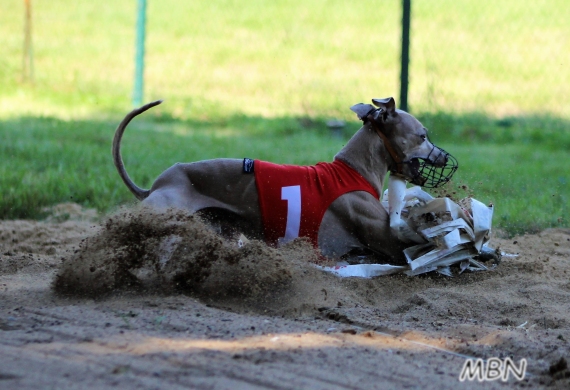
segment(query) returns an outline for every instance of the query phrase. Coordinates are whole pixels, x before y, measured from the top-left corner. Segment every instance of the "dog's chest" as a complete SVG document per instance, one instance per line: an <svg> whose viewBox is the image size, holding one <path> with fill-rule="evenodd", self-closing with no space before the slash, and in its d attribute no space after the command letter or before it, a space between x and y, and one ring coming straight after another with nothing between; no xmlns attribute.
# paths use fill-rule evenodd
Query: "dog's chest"
<svg viewBox="0 0 570 390"><path fill-rule="evenodd" d="M332 163L319 163L313 166L303 166L281 165L255 160L254 168L261 212L264 226L264 235L267 243L273 245L285 243L297 237L307 237L317 247L319 228L323 217L330 204L341 195L354 191L367 191L378 199L378 194L370 184L357 172L344 163L337 160Z"/></svg>

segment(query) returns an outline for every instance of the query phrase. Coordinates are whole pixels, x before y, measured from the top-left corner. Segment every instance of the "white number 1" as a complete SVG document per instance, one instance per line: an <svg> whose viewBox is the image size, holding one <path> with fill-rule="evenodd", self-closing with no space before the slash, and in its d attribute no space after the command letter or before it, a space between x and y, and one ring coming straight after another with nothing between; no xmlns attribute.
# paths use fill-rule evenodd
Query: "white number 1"
<svg viewBox="0 0 570 390"><path fill-rule="evenodd" d="M301 216L301 189L299 185L293 186L282 187L281 199L287 201L287 219L286 223L285 236L279 239L279 244L284 244L298 237L300 228Z"/></svg>

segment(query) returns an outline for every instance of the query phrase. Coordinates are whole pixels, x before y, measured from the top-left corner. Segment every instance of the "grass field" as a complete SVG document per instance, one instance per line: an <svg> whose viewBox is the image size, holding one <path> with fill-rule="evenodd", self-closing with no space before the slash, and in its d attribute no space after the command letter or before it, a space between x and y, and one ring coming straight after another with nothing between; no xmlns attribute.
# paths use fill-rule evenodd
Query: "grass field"
<svg viewBox="0 0 570 390"><path fill-rule="evenodd" d="M239 1L181 2L167 0L149 3L146 67L146 100L165 98L165 103L133 124L124 139L124 156L129 173L141 186L148 186L156 175L174 162L219 157L255 157L286 163L307 164L330 159L359 125L347 107L373 97L398 96L400 1L360 1L354 4L343 1ZM570 35L570 9L563 0L531 2L504 0L500 6L486 1L416 0L413 5L410 100L411 110L431 129L432 139L458 158L461 166L454 184L467 183L476 199L496 204L495 225L511 233L539 230L551 226L568 226L567 194L570 169L566 163L569 146L570 53L566 49ZM0 35L5 43L0 47L0 218L41 218L41 207L70 200L106 211L132 199L114 171L109 153L114 128L131 106L134 48L135 1L127 2L33 2L34 82L22 81L23 1L5 0L0 17ZM348 121L342 139L330 137L324 122L331 117Z"/></svg>

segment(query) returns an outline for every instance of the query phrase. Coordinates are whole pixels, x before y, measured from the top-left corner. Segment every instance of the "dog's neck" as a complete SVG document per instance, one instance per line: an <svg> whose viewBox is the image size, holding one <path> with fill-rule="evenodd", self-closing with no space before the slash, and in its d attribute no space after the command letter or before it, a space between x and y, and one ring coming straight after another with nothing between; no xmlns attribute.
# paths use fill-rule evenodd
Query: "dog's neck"
<svg viewBox="0 0 570 390"><path fill-rule="evenodd" d="M365 124L361 129L357 131L344 147L333 158L343 161L362 175L376 190L380 195L382 192L384 180L388 171L388 163L389 155L380 138L369 124Z"/></svg>

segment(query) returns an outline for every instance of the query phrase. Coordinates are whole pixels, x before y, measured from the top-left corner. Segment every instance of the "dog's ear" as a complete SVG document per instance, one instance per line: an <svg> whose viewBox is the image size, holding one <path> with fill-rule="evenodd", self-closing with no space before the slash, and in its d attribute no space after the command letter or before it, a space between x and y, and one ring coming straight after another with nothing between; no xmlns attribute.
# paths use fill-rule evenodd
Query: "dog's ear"
<svg viewBox="0 0 570 390"><path fill-rule="evenodd" d="M351 110L356 113L359 119L361 120L365 120L369 114L376 110L376 108L369 104L359 103L350 107Z"/></svg>
<svg viewBox="0 0 570 390"><path fill-rule="evenodd" d="M372 99L373 104L378 107L382 109L383 109L387 116L392 116L396 115L396 109L395 100L391 97L387 98L381 99Z"/></svg>

